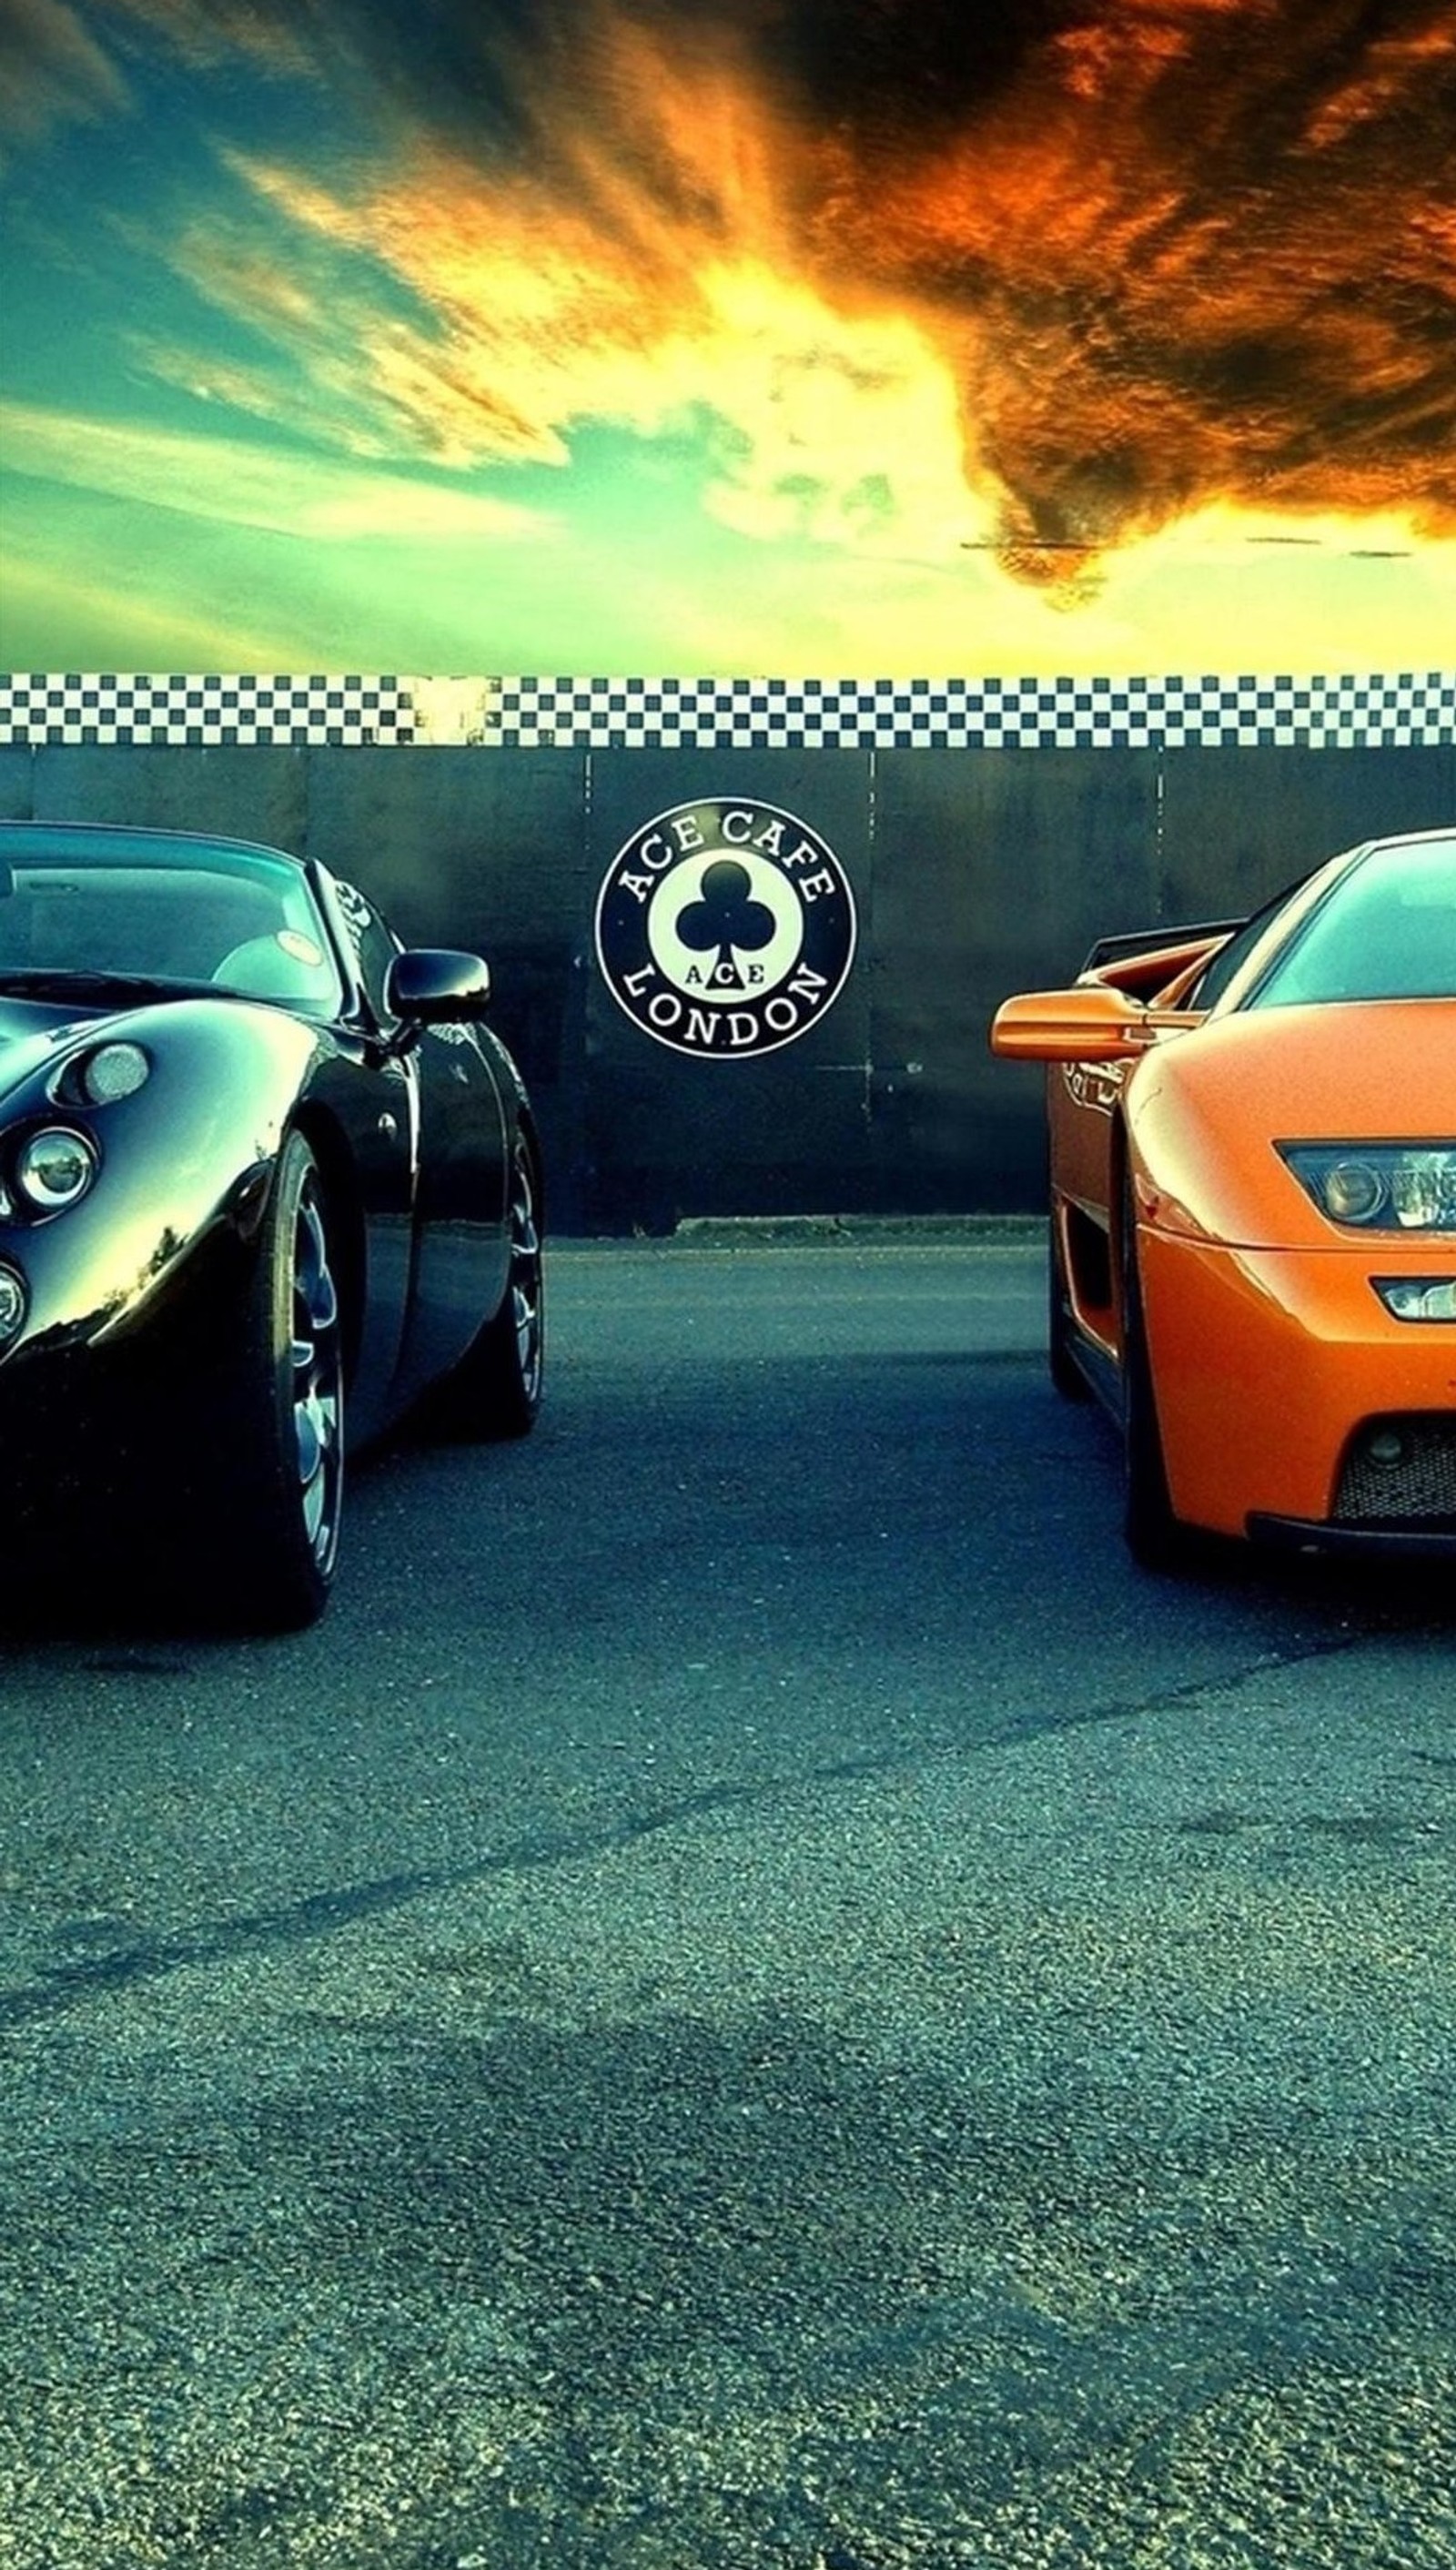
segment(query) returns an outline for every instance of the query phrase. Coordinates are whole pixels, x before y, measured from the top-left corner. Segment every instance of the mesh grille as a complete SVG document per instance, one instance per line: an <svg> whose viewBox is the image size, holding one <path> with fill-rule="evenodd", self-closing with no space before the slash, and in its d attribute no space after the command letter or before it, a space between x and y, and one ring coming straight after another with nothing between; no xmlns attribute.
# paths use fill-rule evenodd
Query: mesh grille
<svg viewBox="0 0 1456 2570"><path fill-rule="evenodd" d="M1366 1422L1346 1450L1333 1515L1336 1521L1363 1523L1415 1519L1456 1524L1456 1414L1409 1414ZM1381 1461L1377 1450L1383 1440L1399 1438L1401 1450L1398 1460Z"/></svg>

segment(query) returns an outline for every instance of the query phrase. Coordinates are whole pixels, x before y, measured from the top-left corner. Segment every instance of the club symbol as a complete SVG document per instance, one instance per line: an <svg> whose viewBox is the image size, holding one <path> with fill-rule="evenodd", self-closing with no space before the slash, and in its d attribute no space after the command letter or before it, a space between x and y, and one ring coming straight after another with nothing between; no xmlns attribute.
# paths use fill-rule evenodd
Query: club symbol
<svg viewBox="0 0 1456 2570"><path fill-rule="evenodd" d="M738 990L746 988L733 951L751 954L759 951L773 940L777 923L770 907L751 897L749 872L742 864L729 858L711 863L703 875L699 899L685 907L676 924L678 937L685 946L700 954L718 950L709 977L709 988Z"/></svg>

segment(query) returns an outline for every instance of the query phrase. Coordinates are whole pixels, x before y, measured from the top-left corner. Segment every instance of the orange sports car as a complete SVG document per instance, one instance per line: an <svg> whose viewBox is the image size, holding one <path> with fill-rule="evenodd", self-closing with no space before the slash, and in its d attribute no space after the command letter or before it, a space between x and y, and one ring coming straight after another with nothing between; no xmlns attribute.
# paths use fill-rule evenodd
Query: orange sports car
<svg viewBox="0 0 1456 2570"><path fill-rule="evenodd" d="M1095 949L1075 988L1008 999L992 1022L994 1053L1047 1063L1051 1165L1050 1367L1061 1392L1101 1394L1124 1428L1127 1540L1140 1561L1167 1564L1193 1528L1322 1550L1384 1547L1412 1554L1456 1554L1456 826L1362 844L1335 857L1242 923L1111 939Z"/></svg>

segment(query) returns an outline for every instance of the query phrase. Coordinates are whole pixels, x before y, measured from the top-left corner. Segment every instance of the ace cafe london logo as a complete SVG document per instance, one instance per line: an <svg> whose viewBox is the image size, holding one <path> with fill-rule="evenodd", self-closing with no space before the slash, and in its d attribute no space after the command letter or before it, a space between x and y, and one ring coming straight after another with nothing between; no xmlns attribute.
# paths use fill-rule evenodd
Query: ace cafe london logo
<svg viewBox="0 0 1456 2570"><path fill-rule="evenodd" d="M830 1009L849 975L857 931L852 893L843 869L818 832L778 807L746 799L709 798L674 807L645 825L620 849L603 884L597 907L596 942L601 969L615 999L643 1033L680 1053L743 1059L778 1049L803 1036Z"/></svg>

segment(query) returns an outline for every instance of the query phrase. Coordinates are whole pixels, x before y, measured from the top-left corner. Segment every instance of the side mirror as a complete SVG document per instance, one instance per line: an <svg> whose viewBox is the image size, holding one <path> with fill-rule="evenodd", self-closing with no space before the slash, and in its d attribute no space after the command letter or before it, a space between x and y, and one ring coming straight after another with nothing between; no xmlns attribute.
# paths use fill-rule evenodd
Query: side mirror
<svg viewBox="0 0 1456 2570"><path fill-rule="evenodd" d="M409 1026L457 1023L482 1018L488 1010L491 992L490 967L478 956L457 950L409 949L393 958L386 972L383 997L387 1012Z"/></svg>
<svg viewBox="0 0 1456 2570"><path fill-rule="evenodd" d="M1185 1031L1202 1023L1201 1013L1150 1009L1103 983L1089 983L1068 990L1020 995L1005 1002L996 1013L990 1032L990 1048L998 1057L1049 1062L1124 1061L1139 1058L1161 1034Z"/></svg>

